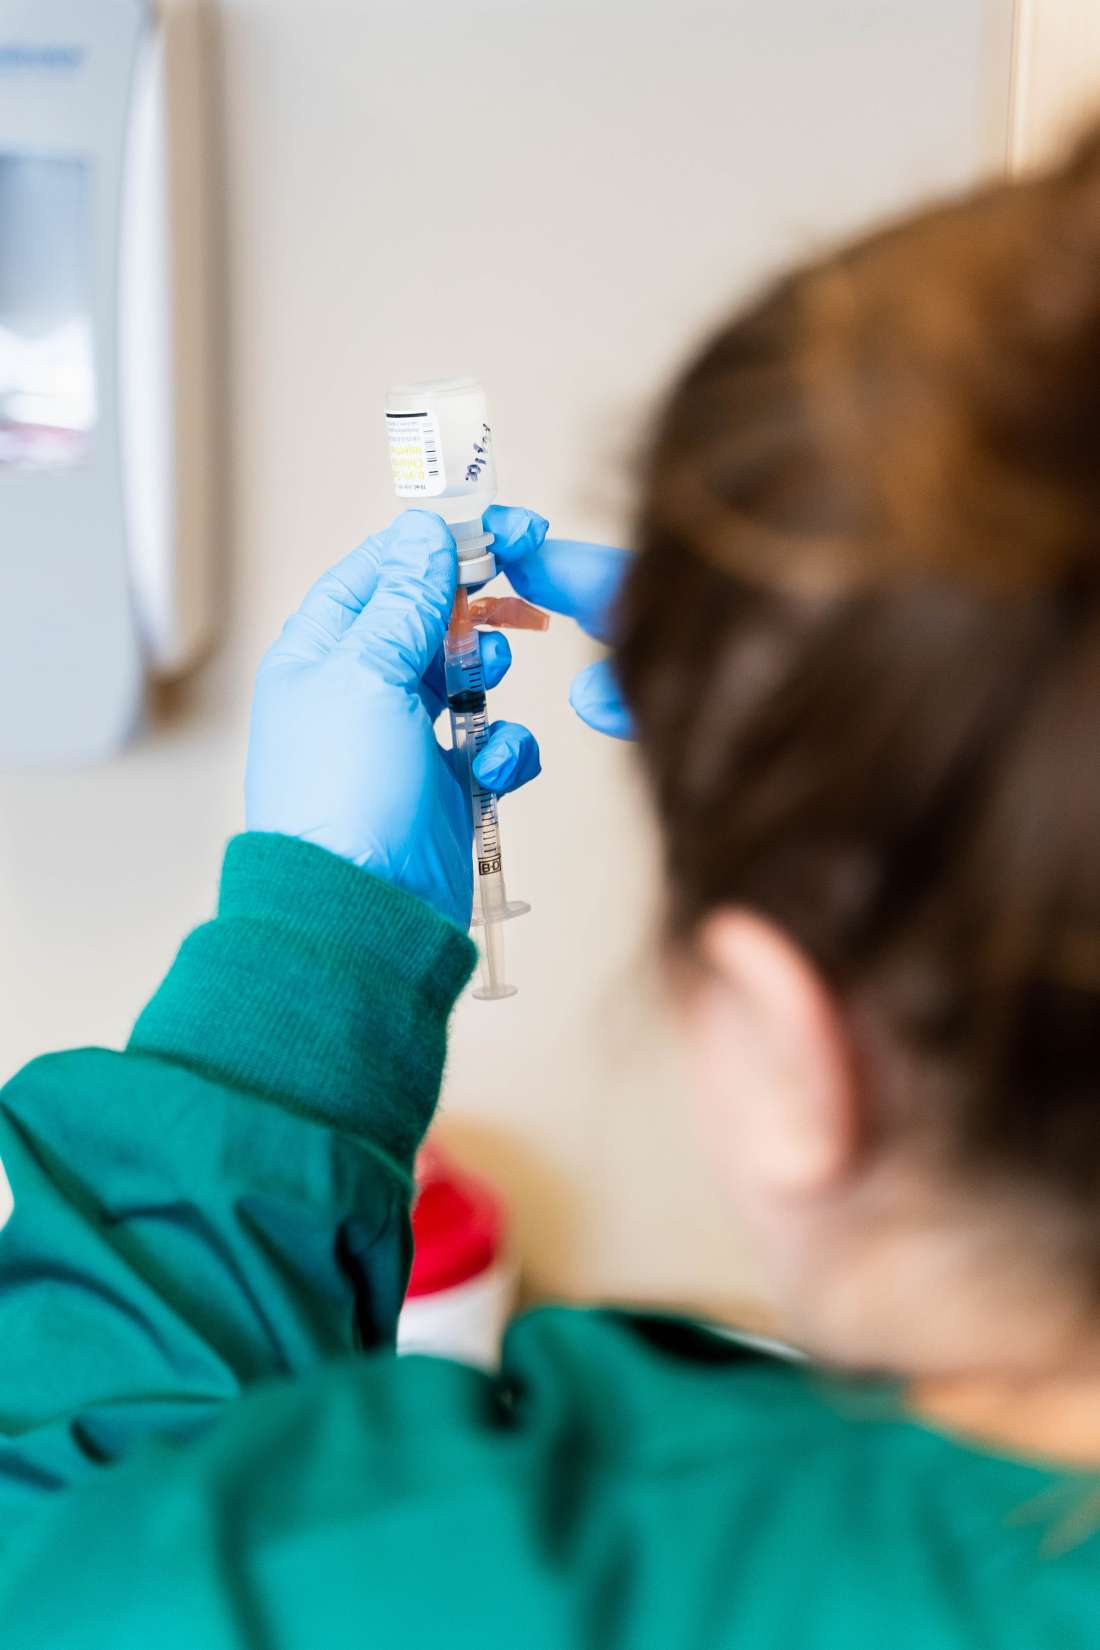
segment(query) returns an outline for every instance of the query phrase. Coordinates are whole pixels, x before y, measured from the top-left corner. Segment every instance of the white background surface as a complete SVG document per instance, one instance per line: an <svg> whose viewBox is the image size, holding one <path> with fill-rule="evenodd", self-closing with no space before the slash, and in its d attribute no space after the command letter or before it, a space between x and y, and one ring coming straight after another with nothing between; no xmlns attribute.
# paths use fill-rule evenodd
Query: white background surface
<svg viewBox="0 0 1100 1650"><path fill-rule="evenodd" d="M186 930L212 907L221 843L238 827L249 680L264 646L314 575L392 513L380 406L389 379L472 370L491 388L503 499L533 504L573 537L627 533L631 458L655 391L692 342L766 271L834 234L1000 162L1006 137L1008 0L727 0L711 6L688 0L422 0L416 8L355 0L228 0L220 7L216 60L224 122L226 421L230 477L223 531L231 588L224 649L195 685L160 712L154 735L102 770L0 779L0 1066L6 1071L50 1046L119 1042ZM595 650L559 621L546 638L523 637L497 712L533 723L543 742L545 778L503 815L510 889L535 907L510 933L520 996L510 1003L459 1006L444 1111L455 1137L508 1180L534 1287L570 1293L676 1299L723 1309L750 1283L723 1200L694 1141L650 960L655 907L650 831L626 753L587 734L565 707L566 681Z"/></svg>

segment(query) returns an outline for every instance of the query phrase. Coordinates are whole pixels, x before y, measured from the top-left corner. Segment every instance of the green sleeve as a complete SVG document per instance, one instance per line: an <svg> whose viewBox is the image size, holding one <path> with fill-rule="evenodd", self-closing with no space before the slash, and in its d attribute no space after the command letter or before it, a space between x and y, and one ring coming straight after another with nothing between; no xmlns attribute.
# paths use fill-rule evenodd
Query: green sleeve
<svg viewBox="0 0 1100 1650"><path fill-rule="evenodd" d="M46 1057L29 1065L0 1092L0 1154L15 1204L0 1237L0 1515L72 1484L151 1437L180 1442L207 1426L245 1387L270 1376L300 1374L354 1349L392 1343L410 1256L408 1222L413 1154L433 1114L444 1060L447 1017L473 963L470 940L420 902L307 843L255 833L234 839L227 851L217 917L187 938L167 979L139 1019L125 1053L88 1049Z"/></svg>

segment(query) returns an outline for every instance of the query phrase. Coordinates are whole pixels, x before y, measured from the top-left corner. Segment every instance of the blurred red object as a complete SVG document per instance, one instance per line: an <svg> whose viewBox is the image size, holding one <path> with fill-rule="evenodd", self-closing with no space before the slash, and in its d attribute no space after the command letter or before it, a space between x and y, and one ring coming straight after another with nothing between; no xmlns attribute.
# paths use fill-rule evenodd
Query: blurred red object
<svg viewBox="0 0 1100 1650"><path fill-rule="evenodd" d="M458 1167L443 1150L433 1145L424 1148L417 1161L417 1194L412 1213L414 1255L409 1286L398 1323L397 1344L399 1352L447 1357L490 1371L498 1366L504 1329L516 1303L518 1272L508 1251L506 1210L502 1198L481 1178Z"/></svg>
<svg viewBox="0 0 1100 1650"><path fill-rule="evenodd" d="M502 1249L506 1225L505 1207L495 1192L479 1178L461 1169L435 1145L424 1146L416 1162L417 1194L412 1213L414 1259L406 1298L417 1298L459 1286L489 1270L496 1262Z"/></svg>

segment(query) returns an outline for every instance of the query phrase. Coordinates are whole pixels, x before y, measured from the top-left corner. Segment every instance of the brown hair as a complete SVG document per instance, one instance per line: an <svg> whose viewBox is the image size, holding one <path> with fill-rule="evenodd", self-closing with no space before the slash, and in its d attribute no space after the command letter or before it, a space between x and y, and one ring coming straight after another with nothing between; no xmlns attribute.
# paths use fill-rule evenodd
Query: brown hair
<svg viewBox="0 0 1100 1650"><path fill-rule="evenodd" d="M637 559L620 612L616 659L664 826L672 931L681 941L722 902L750 905L782 925L812 957L838 995L915 1074L905 1088L966 1162L1027 1174L1088 1210L1100 1189L1100 128L1055 173L996 185L903 222L794 273L719 333L674 388L659 420L647 468Z"/></svg>

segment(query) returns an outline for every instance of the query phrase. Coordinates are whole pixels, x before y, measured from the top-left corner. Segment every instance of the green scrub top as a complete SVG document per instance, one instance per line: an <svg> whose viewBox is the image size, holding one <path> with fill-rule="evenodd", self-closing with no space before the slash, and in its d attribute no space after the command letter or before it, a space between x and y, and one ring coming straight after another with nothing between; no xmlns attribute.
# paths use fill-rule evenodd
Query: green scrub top
<svg viewBox="0 0 1100 1650"><path fill-rule="evenodd" d="M448 1015L473 961L469 941L420 903L308 844L254 834L229 845L217 918L191 935L123 1053L84 1049L35 1061L0 1094L0 1149L15 1207L0 1237L0 1643L9 1650L316 1650L333 1646L516 1650L941 1650L1093 1650L1100 1641L1100 1487L1088 1476L1007 1460L961 1444L906 1419L889 1388L841 1381L745 1350L676 1319L557 1309L530 1313L511 1329L497 1378L441 1360L393 1356L395 1324L408 1269L411 1162L438 1098Z"/></svg>

